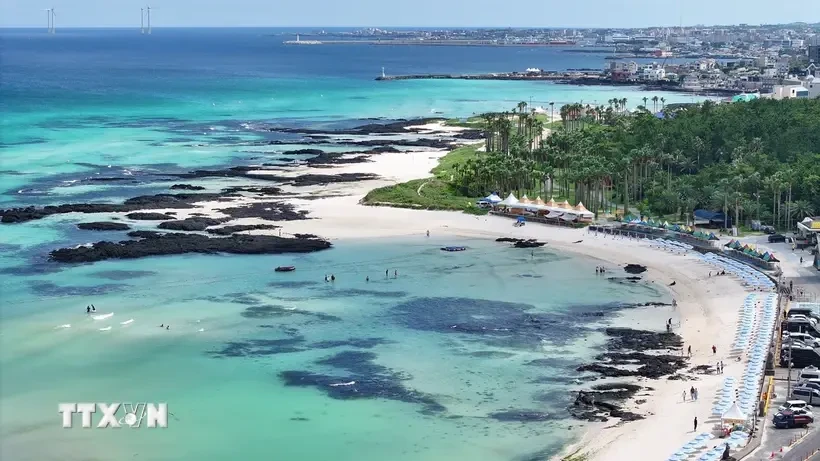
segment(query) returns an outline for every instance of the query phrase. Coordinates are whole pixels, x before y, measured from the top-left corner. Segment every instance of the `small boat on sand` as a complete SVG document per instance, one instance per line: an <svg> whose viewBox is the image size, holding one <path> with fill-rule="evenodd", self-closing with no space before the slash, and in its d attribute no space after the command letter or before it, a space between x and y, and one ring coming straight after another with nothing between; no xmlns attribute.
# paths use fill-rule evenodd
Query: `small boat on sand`
<svg viewBox="0 0 820 461"><path fill-rule="evenodd" d="M441 248L442 251L453 252L461 251L465 251L467 248L463 246L447 246Z"/></svg>
<svg viewBox="0 0 820 461"><path fill-rule="evenodd" d="M290 272L295 270L296 269L295 266L278 266L280 267L276 267L275 270L277 272Z"/></svg>

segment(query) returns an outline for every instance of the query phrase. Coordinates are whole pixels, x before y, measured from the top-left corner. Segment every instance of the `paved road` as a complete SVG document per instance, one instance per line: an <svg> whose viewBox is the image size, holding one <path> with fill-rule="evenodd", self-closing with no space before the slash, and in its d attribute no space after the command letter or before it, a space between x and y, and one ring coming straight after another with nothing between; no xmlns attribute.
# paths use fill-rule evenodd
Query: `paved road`
<svg viewBox="0 0 820 461"><path fill-rule="evenodd" d="M789 452L784 454L782 458L783 461L804 461L808 455L812 454L816 449L820 447L820 431L814 430L813 432L797 445L794 446ZM820 459L820 453L819 453L811 458L813 460Z"/></svg>

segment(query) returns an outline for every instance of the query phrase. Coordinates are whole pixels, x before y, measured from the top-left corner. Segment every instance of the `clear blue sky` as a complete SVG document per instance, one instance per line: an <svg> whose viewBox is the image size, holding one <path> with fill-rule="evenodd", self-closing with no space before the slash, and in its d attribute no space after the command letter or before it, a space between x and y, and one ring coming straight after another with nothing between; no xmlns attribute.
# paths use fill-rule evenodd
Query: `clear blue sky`
<svg viewBox="0 0 820 461"><path fill-rule="evenodd" d="M139 9L147 3L152 5L152 23L156 26L264 26L385 26L452 26L479 27L483 26L588 27L638 27L652 25L675 25L712 24L810 22L820 21L820 10L809 7L814 1L782 4L775 4L766 0L347 0L156 0L145 2L134 0L0 0L0 27L44 27L46 20L46 8L55 7L57 27L118 27L139 26Z"/></svg>

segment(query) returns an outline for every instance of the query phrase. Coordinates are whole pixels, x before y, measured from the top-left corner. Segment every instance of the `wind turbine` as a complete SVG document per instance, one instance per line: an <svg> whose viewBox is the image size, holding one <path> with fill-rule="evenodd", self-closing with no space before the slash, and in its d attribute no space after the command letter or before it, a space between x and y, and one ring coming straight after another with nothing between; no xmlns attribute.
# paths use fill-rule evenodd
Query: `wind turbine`
<svg viewBox="0 0 820 461"><path fill-rule="evenodd" d="M55 35L56 31L56 30L54 18L56 17L56 14L54 9L53 6L50 10L51 20L51 29L50 33Z"/></svg>
<svg viewBox="0 0 820 461"><path fill-rule="evenodd" d="M45 9L43 10L47 12L47 33L50 34L51 32L51 23L52 19L51 14L51 9Z"/></svg>
<svg viewBox="0 0 820 461"><path fill-rule="evenodd" d="M144 24L144 8L141 8L141 34L143 34L145 33Z"/></svg>
<svg viewBox="0 0 820 461"><path fill-rule="evenodd" d="M151 18L150 16L151 8L150 6L146 6L147 16L147 32L150 36L151 32Z"/></svg>

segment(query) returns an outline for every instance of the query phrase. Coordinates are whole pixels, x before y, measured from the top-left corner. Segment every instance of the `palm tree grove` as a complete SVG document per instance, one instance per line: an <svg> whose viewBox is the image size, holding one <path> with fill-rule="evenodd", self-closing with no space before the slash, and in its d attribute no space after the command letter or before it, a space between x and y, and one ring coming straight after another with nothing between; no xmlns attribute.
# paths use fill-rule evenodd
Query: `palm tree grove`
<svg viewBox="0 0 820 461"><path fill-rule="evenodd" d="M465 197L481 197L490 192L527 194L581 201L598 216L632 214L688 221L694 209L703 208L729 213L737 224L757 220L783 228L792 228L795 222L820 210L820 100L765 100L720 104L709 101L699 104L666 106L664 98L645 98L636 111L628 112L626 99L611 99L605 107L569 103L560 108L562 123L546 131L544 121L522 101L510 112L481 115L485 137L484 152L477 152L455 165L449 178L453 193Z"/></svg>

